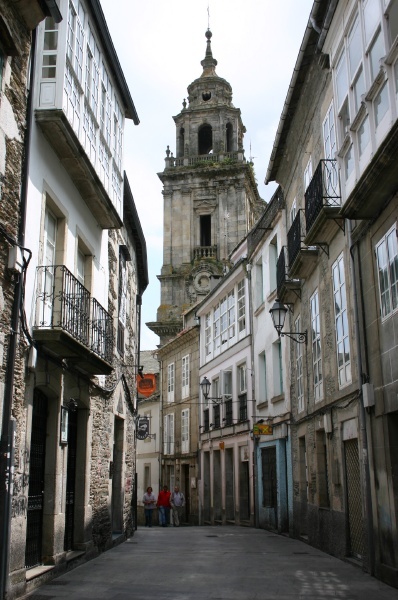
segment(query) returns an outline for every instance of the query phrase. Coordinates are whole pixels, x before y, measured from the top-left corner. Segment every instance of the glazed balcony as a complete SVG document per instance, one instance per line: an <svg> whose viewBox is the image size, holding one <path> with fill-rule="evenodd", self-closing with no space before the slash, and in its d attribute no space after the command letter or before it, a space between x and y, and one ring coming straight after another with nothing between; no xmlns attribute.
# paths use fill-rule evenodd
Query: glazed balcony
<svg viewBox="0 0 398 600"><path fill-rule="evenodd" d="M290 279L306 278L312 271L316 263L319 252L317 246L307 246L304 244L305 232L304 210L300 209L297 214L287 234L288 260L288 274Z"/></svg>
<svg viewBox="0 0 398 600"><path fill-rule="evenodd" d="M341 197L339 181L339 174L336 160L321 160L305 193L305 210L306 228L305 245L329 245L331 241L339 229L344 230L344 220L339 215L341 208Z"/></svg>
<svg viewBox="0 0 398 600"><path fill-rule="evenodd" d="M93 164L84 148L82 143L65 113L60 109L40 109L35 112L36 122L79 192L102 229L121 228L122 220L118 211Z"/></svg>
<svg viewBox="0 0 398 600"><path fill-rule="evenodd" d="M108 374L112 373L113 341L113 326L111 317L95 298L91 298L89 291L82 285L64 265L52 265L37 267L37 277L40 288L37 293L36 302L36 321L33 331L33 337L41 346L69 362L74 363L88 373L93 375Z"/></svg>
<svg viewBox="0 0 398 600"><path fill-rule="evenodd" d="M286 303L291 303L301 296L301 279L293 279L289 277L288 260L288 251L286 246L283 246L277 261L277 293L280 300Z"/></svg>
<svg viewBox="0 0 398 600"><path fill-rule="evenodd" d="M351 219L372 219L376 217L385 203L396 193L397 189L396 159L398 151L398 121L397 119L380 145L352 191L344 202L341 211L342 216Z"/></svg>

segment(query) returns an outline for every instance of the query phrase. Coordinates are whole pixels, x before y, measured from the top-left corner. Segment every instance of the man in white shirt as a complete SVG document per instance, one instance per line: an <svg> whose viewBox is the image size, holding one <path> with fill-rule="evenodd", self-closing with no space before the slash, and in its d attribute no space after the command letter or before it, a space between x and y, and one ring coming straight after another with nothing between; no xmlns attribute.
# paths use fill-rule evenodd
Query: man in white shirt
<svg viewBox="0 0 398 600"><path fill-rule="evenodd" d="M175 485L174 491L172 492L170 500L172 508L173 514L173 522L175 527L179 527L184 505L185 505L185 498L183 493L179 491L179 487Z"/></svg>

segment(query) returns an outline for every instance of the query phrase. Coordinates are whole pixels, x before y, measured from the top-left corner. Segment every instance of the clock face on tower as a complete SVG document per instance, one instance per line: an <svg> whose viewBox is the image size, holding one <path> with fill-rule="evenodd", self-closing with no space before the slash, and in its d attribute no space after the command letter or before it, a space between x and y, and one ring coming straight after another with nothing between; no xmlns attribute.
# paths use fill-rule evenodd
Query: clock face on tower
<svg viewBox="0 0 398 600"><path fill-rule="evenodd" d="M210 270L206 269L204 266L194 277L193 282L194 287L196 291L200 294L207 293L210 289L210 280L211 274Z"/></svg>

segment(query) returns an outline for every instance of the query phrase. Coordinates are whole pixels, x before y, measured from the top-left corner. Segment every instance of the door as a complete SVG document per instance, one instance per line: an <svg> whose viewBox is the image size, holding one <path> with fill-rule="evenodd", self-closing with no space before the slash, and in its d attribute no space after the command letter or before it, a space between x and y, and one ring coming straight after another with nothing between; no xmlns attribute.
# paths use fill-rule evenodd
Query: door
<svg viewBox="0 0 398 600"><path fill-rule="evenodd" d="M267 510L270 521L269 524L273 527L278 528L278 517L277 494L277 474L276 451L276 446L261 449L262 474L263 506Z"/></svg>
<svg viewBox="0 0 398 600"><path fill-rule="evenodd" d="M47 414L47 397L36 388L34 392L33 405L30 458L29 481L28 497L27 524L25 558L25 564L28 569L41 563L42 559L42 539L44 495L45 454L46 450Z"/></svg>
<svg viewBox="0 0 398 600"><path fill-rule="evenodd" d="M364 554L364 532L362 512L362 504L359 457L358 442L357 438L352 440L344 441L346 468L347 502L349 532L350 554L358 558L362 558Z"/></svg>
<svg viewBox="0 0 398 600"><path fill-rule="evenodd" d="M190 522L191 506L191 491L190 472L190 468L189 464L185 464L182 466L183 470L183 491L185 498L185 507L184 511L186 515L182 517L185 522Z"/></svg>
<svg viewBox="0 0 398 600"><path fill-rule="evenodd" d="M78 410L69 410L68 421L68 449L67 470L66 493L65 520L64 549L65 551L73 549L74 537L74 523L75 501L76 467L77 435L77 426Z"/></svg>
<svg viewBox="0 0 398 600"><path fill-rule="evenodd" d="M123 530L123 490L122 486L123 470L123 452L124 430L124 421L115 416L114 427L113 465L112 480L112 531L115 533L121 533Z"/></svg>

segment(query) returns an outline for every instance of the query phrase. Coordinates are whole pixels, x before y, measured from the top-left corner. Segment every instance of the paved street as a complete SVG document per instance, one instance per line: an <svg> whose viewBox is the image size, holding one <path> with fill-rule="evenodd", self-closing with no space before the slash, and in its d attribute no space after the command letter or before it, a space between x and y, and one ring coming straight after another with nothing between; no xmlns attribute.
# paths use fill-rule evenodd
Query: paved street
<svg viewBox="0 0 398 600"><path fill-rule="evenodd" d="M91 599L100 600L216 600L318 600L327 598L349 600L398 600L398 591L363 573L361 569L351 564L331 557L301 542L261 530L226 526L222 527L140 528L130 540L80 567L38 589L29 596L30 600L62 599L75 600Z"/></svg>

